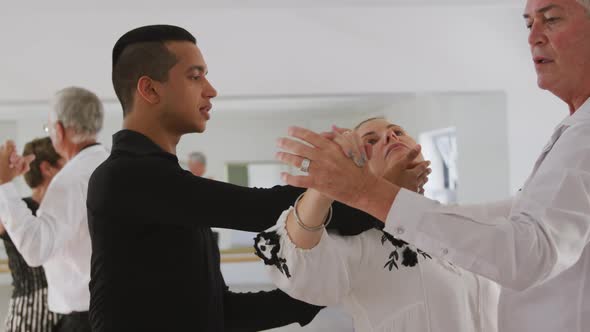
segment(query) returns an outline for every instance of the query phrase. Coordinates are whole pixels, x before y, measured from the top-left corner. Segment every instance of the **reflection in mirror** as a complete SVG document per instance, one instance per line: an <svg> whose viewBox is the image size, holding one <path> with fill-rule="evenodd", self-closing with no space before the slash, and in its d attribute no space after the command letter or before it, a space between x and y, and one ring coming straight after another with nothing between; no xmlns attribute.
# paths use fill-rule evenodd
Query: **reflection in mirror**
<svg viewBox="0 0 590 332"><path fill-rule="evenodd" d="M419 133L419 144L421 144L423 153L431 162L431 166L432 172L429 176L429 180L425 186L425 196L445 204L457 203L458 172L457 167L458 151L456 139L456 130L454 127Z"/></svg>
<svg viewBox="0 0 590 332"><path fill-rule="evenodd" d="M227 178L229 183L247 187L268 188L282 184L280 176L282 172L293 172L293 168L274 161L267 162L261 161L260 162L230 163L227 164ZM257 233L243 231L215 229L219 236L219 245L221 250L232 248L237 249L243 248L247 249L251 249L253 245L253 240Z"/></svg>
<svg viewBox="0 0 590 332"><path fill-rule="evenodd" d="M351 128L363 120L372 117L383 117L393 123L400 125L422 145L425 158L432 160L433 172L426 187L426 196L447 203L475 203L502 199L509 196L508 135L505 94L500 92L483 92L479 93L446 93L390 94L344 96L273 98L242 100L239 107L235 101L219 103L219 117L212 120L206 133L202 135L201 141L214 144L219 141L228 142L221 151L208 147L217 169L227 168L227 173L215 177L238 185L265 187L280 184L280 165L270 161L277 150L274 143L277 137L286 136L289 125L298 125L317 131L329 130L332 124ZM251 246L252 234L238 234L230 231L220 236L220 246L225 247Z"/></svg>

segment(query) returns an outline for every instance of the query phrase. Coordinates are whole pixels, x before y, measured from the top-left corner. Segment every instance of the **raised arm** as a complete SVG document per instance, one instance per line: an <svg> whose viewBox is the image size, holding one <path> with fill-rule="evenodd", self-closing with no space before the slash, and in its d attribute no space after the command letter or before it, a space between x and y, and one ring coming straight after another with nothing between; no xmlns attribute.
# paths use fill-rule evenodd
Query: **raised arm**
<svg viewBox="0 0 590 332"><path fill-rule="evenodd" d="M157 168L146 169L145 164L142 160L128 162L124 165L117 165L122 171L103 172L100 170L94 173L90 181L93 190L89 192L88 206L91 211L109 211L108 206L118 206L122 202L127 202L129 206L138 206L137 213L147 220L162 220L168 223L187 223L209 227L227 228L255 232L260 232L272 226L283 211L287 209L305 189L288 186L276 186L272 188L249 188L195 176L181 169L175 161L171 161L167 164L158 163ZM335 221L354 219L357 225L362 223L371 224L376 220L365 213L341 204L335 204ZM120 183L136 188L134 197L130 197L110 188L120 186ZM155 188L166 195L152 195ZM186 216L194 215L197 210L199 216L189 220ZM127 169L134 169L129 173Z"/></svg>
<svg viewBox="0 0 590 332"><path fill-rule="evenodd" d="M84 188L70 183L70 179L66 179L58 175L50 185L36 217L32 213L17 193L15 186L11 182L0 186L0 217L14 244L29 266L39 266L43 264L56 253L79 228L79 223L85 219L85 209L79 208L85 204L83 192Z"/></svg>

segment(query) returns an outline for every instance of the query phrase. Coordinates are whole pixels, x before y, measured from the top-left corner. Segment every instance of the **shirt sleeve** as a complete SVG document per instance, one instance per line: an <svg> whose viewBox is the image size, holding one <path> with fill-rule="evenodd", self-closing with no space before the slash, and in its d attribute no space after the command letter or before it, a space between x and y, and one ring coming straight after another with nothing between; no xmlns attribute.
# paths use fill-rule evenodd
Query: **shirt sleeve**
<svg viewBox="0 0 590 332"><path fill-rule="evenodd" d="M289 207L304 190L290 186L276 186L272 188L251 188L195 176L179 167L176 160L165 160L148 156L144 158L125 159L125 163L116 161L109 172L100 171L91 177L88 196L89 210L94 213L98 211L103 214L114 213L122 213L127 209L134 208L134 214L146 223L160 223L233 229L252 232L260 232L273 226L282 212ZM341 204L334 204L335 226L341 220L347 220L353 218L357 221L368 223L375 219L371 216ZM131 196L129 188L133 188ZM159 194L153 194L156 189ZM116 212L114 207L119 207Z"/></svg>
<svg viewBox="0 0 590 332"><path fill-rule="evenodd" d="M280 290L276 289L271 291L266 291L241 293L232 292L227 289L224 294L224 305L225 325L227 332L252 332L276 328L296 323L302 326L309 324L323 307L309 304L292 298Z"/></svg>
<svg viewBox="0 0 590 332"><path fill-rule="evenodd" d="M359 262L361 253L359 237L341 237L324 231L320 241L313 249L303 249L297 248L288 235L285 223L291 208L281 215L276 225L256 238L255 245L258 255L262 257L267 265L267 270L274 284L286 293L295 298L316 305L331 306L340 304L351 291L352 275L350 268Z"/></svg>
<svg viewBox="0 0 590 332"><path fill-rule="evenodd" d="M85 209L80 209L80 206L84 206L82 189L65 182L63 177L56 177L49 186L36 217L32 213L19 196L15 187L11 182L0 186L0 217L15 246L28 264L33 267L40 266L53 256L78 228L74 223L83 220Z"/></svg>
<svg viewBox="0 0 590 332"><path fill-rule="evenodd" d="M414 193L402 189L393 203L386 220L385 230L431 253L475 273L496 281L502 286L517 290L527 289L545 281L567 269L577 262L589 240L590 230L590 149L587 144L579 144L590 139L589 127L577 126L565 131L541 163L520 194L513 199L511 209L508 215L496 211L494 205L467 206L445 206Z"/></svg>

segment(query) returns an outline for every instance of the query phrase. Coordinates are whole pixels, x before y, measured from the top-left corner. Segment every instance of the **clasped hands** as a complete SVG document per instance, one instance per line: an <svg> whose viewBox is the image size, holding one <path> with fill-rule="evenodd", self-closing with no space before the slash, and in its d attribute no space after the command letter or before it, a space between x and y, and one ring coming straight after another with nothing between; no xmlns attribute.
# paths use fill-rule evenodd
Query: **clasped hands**
<svg viewBox="0 0 590 332"><path fill-rule="evenodd" d="M310 130L298 127L290 127L288 133L290 137L278 139L277 145L282 151L277 153L276 158L283 163L300 168L305 158L310 160L307 175L294 175L287 173L282 173L282 178L287 184L299 187L314 189L333 199L344 203L355 202L375 184L381 177L398 186L422 194L431 172L429 161L419 161L421 147L417 145L411 149L401 158L387 160L384 174L380 175L372 173L368 163L372 156L372 146L364 143L356 132L341 128L333 127L331 132L317 133Z"/></svg>

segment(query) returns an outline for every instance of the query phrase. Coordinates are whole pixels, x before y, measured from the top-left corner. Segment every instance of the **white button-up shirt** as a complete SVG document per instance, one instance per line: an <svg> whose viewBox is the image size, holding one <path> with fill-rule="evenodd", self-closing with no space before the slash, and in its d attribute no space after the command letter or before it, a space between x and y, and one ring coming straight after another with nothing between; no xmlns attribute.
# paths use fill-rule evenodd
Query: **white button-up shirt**
<svg viewBox="0 0 590 332"><path fill-rule="evenodd" d="M66 164L51 182L35 217L23 202L12 182L0 186L0 218L16 247L30 266L44 266L48 284L48 304L51 311L65 314L73 312L88 311L90 296L89 292L91 245L88 227L86 204L88 181L93 172L108 156L108 152L100 144L83 150Z"/></svg>
<svg viewBox="0 0 590 332"><path fill-rule="evenodd" d="M587 245L590 239L590 100L572 114L559 125L538 159L529 178L518 195L510 201L470 206L444 206L414 193L404 190L400 191L388 214L385 230L415 245L425 251L443 258L466 269L496 281L503 286L500 299L499 316L499 332L521 332L525 331L546 332L564 331L571 332L590 332L590 249ZM481 176L486 176L483 168Z"/></svg>

